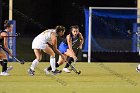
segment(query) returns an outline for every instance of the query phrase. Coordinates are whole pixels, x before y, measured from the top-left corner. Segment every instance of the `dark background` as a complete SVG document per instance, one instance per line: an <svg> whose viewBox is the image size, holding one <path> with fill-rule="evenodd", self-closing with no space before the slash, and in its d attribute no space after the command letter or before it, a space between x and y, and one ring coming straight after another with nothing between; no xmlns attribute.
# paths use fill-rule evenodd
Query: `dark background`
<svg viewBox="0 0 140 93"><path fill-rule="evenodd" d="M113 7L136 7L137 5L136 0L13 0L13 20L16 20L17 22L17 32L21 33L22 35L27 36L33 35L35 36L43 30L47 28L53 28L57 25L63 25L67 27L65 28L69 28L72 25L79 25L82 32L84 33L84 8L89 8L87 7L92 6L97 7L95 6L102 7L106 7L104 6ZM3 9L2 14L2 20L8 19L8 1L10 0L2 0Z"/></svg>
<svg viewBox="0 0 140 93"><path fill-rule="evenodd" d="M16 24L17 32L21 34L17 39L16 49L17 53L17 57L31 61L34 59L34 54L31 48L32 41L34 37L47 28L53 28L57 25L63 25L67 28L66 29L67 34L69 31L69 27L72 25L79 25L80 29L80 33L81 31L84 37L85 31L85 21L84 8L89 8L89 6L98 7L135 7L138 5L137 4L136 0L13 0L13 20L16 20ZM0 0L2 3L0 1L0 3L2 6L2 8L0 8L0 29L3 29L3 21L8 19L9 14L9 0ZM44 61L48 60L49 59L44 53L43 58ZM79 55L80 56L81 58L81 55ZM79 59L80 62L80 57Z"/></svg>

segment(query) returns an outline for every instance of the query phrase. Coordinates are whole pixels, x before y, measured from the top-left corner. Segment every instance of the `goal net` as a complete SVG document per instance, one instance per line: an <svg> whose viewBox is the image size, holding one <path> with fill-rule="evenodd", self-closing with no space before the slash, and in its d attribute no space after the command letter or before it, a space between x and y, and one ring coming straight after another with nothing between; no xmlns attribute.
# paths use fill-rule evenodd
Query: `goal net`
<svg viewBox="0 0 140 93"><path fill-rule="evenodd" d="M136 52L134 48L137 46L136 41L136 32L134 32L134 26L137 22L137 17L138 19L137 13L138 9L136 8L129 8L107 7L90 7L88 11L88 9L85 9L85 27L86 33L85 31L86 36L85 40L84 51L87 51L88 53L88 62L90 62L92 57L91 54L93 52Z"/></svg>

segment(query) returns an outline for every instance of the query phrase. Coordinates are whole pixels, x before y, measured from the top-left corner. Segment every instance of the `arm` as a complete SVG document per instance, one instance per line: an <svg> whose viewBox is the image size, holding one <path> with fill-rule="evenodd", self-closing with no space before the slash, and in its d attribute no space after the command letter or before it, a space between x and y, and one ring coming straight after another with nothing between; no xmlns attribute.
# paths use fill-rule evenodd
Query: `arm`
<svg viewBox="0 0 140 93"><path fill-rule="evenodd" d="M66 39L68 44L69 49L73 51L72 46L72 41L70 35L67 35Z"/></svg>
<svg viewBox="0 0 140 93"><path fill-rule="evenodd" d="M57 38L55 33L52 33L51 36L52 42L52 46L54 50L57 54L61 55L61 56L65 61L65 58L63 54L57 49Z"/></svg>
<svg viewBox="0 0 140 93"><path fill-rule="evenodd" d="M79 48L82 49L82 46L84 42L84 39L81 33L79 32L80 43Z"/></svg>
<svg viewBox="0 0 140 93"><path fill-rule="evenodd" d="M52 42L52 46L56 53L60 55L61 55L61 53L57 48L57 38L54 32L53 34L52 32L51 36Z"/></svg>
<svg viewBox="0 0 140 93"><path fill-rule="evenodd" d="M67 35L66 39L67 39L68 46L70 51L72 52L73 56L74 59L78 59L77 58L74 51L73 50L72 45L72 41L70 35Z"/></svg>

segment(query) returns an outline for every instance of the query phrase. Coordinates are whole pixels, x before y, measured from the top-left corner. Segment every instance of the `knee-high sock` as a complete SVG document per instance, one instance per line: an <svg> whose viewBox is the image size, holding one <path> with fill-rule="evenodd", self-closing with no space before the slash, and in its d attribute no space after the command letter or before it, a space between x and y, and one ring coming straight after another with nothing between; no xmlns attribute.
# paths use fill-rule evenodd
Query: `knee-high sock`
<svg viewBox="0 0 140 93"><path fill-rule="evenodd" d="M3 66L3 61L0 61L1 66Z"/></svg>
<svg viewBox="0 0 140 93"><path fill-rule="evenodd" d="M6 72L7 70L7 62L9 62L5 59L3 59L2 72Z"/></svg>
<svg viewBox="0 0 140 93"><path fill-rule="evenodd" d="M32 63L30 68L31 68L33 71L38 64L39 62L36 58Z"/></svg>
<svg viewBox="0 0 140 93"><path fill-rule="evenodd" d="M67 62L64 68L68 68L69 66L70 63L71 65L72 61L74 61L72 57L69 57L67 60L68 64Z"/></svg>
<svg viewBox="0 0 140 93"><path fill-rule="evenodd" d="M57 62L55 64L56 68L60 66L59 65ZM51 66L50 66L46 69L48 70L52 70Z"/></svg>
<svg viewBox="0 0 140 93"><path fill-rule="evenodd" d="M50 57L50 64L53 72L54 71L56 70L55 62L56 64L55 59L55 57Z"/></svg>

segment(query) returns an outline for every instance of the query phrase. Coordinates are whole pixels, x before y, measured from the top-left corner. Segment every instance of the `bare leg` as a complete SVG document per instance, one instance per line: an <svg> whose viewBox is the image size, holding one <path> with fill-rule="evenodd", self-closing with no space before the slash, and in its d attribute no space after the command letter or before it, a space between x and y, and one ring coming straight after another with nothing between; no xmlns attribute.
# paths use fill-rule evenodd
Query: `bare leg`
<svg viewBox="0 0 140 93"><path fill-rule="evenodd" d="M61 58L63 57L59 56L59 59L57 63L59 64L59 66L63 64L64 63L66 62ZM67 58L66 54L65 57Z"/></svg>
<svg viewBox="0 0 140 93"><path fill-rule="evenodd" d="M38 64L40 60L41 62L42 56L42 54L40 49L34 49L34 51L36 58L32 63L30 68L34 71L35 68Z"/></svg>
<svg viewBox="0 0 140 93"><path fill-rule="evenodd" d="M43 50L44 52L50 55L50 64L53 72L54 71L56 70L55 61L55 54L53 50L52 51L52 47L51 49L48 45L46 48L46 49Z"/></svg>

